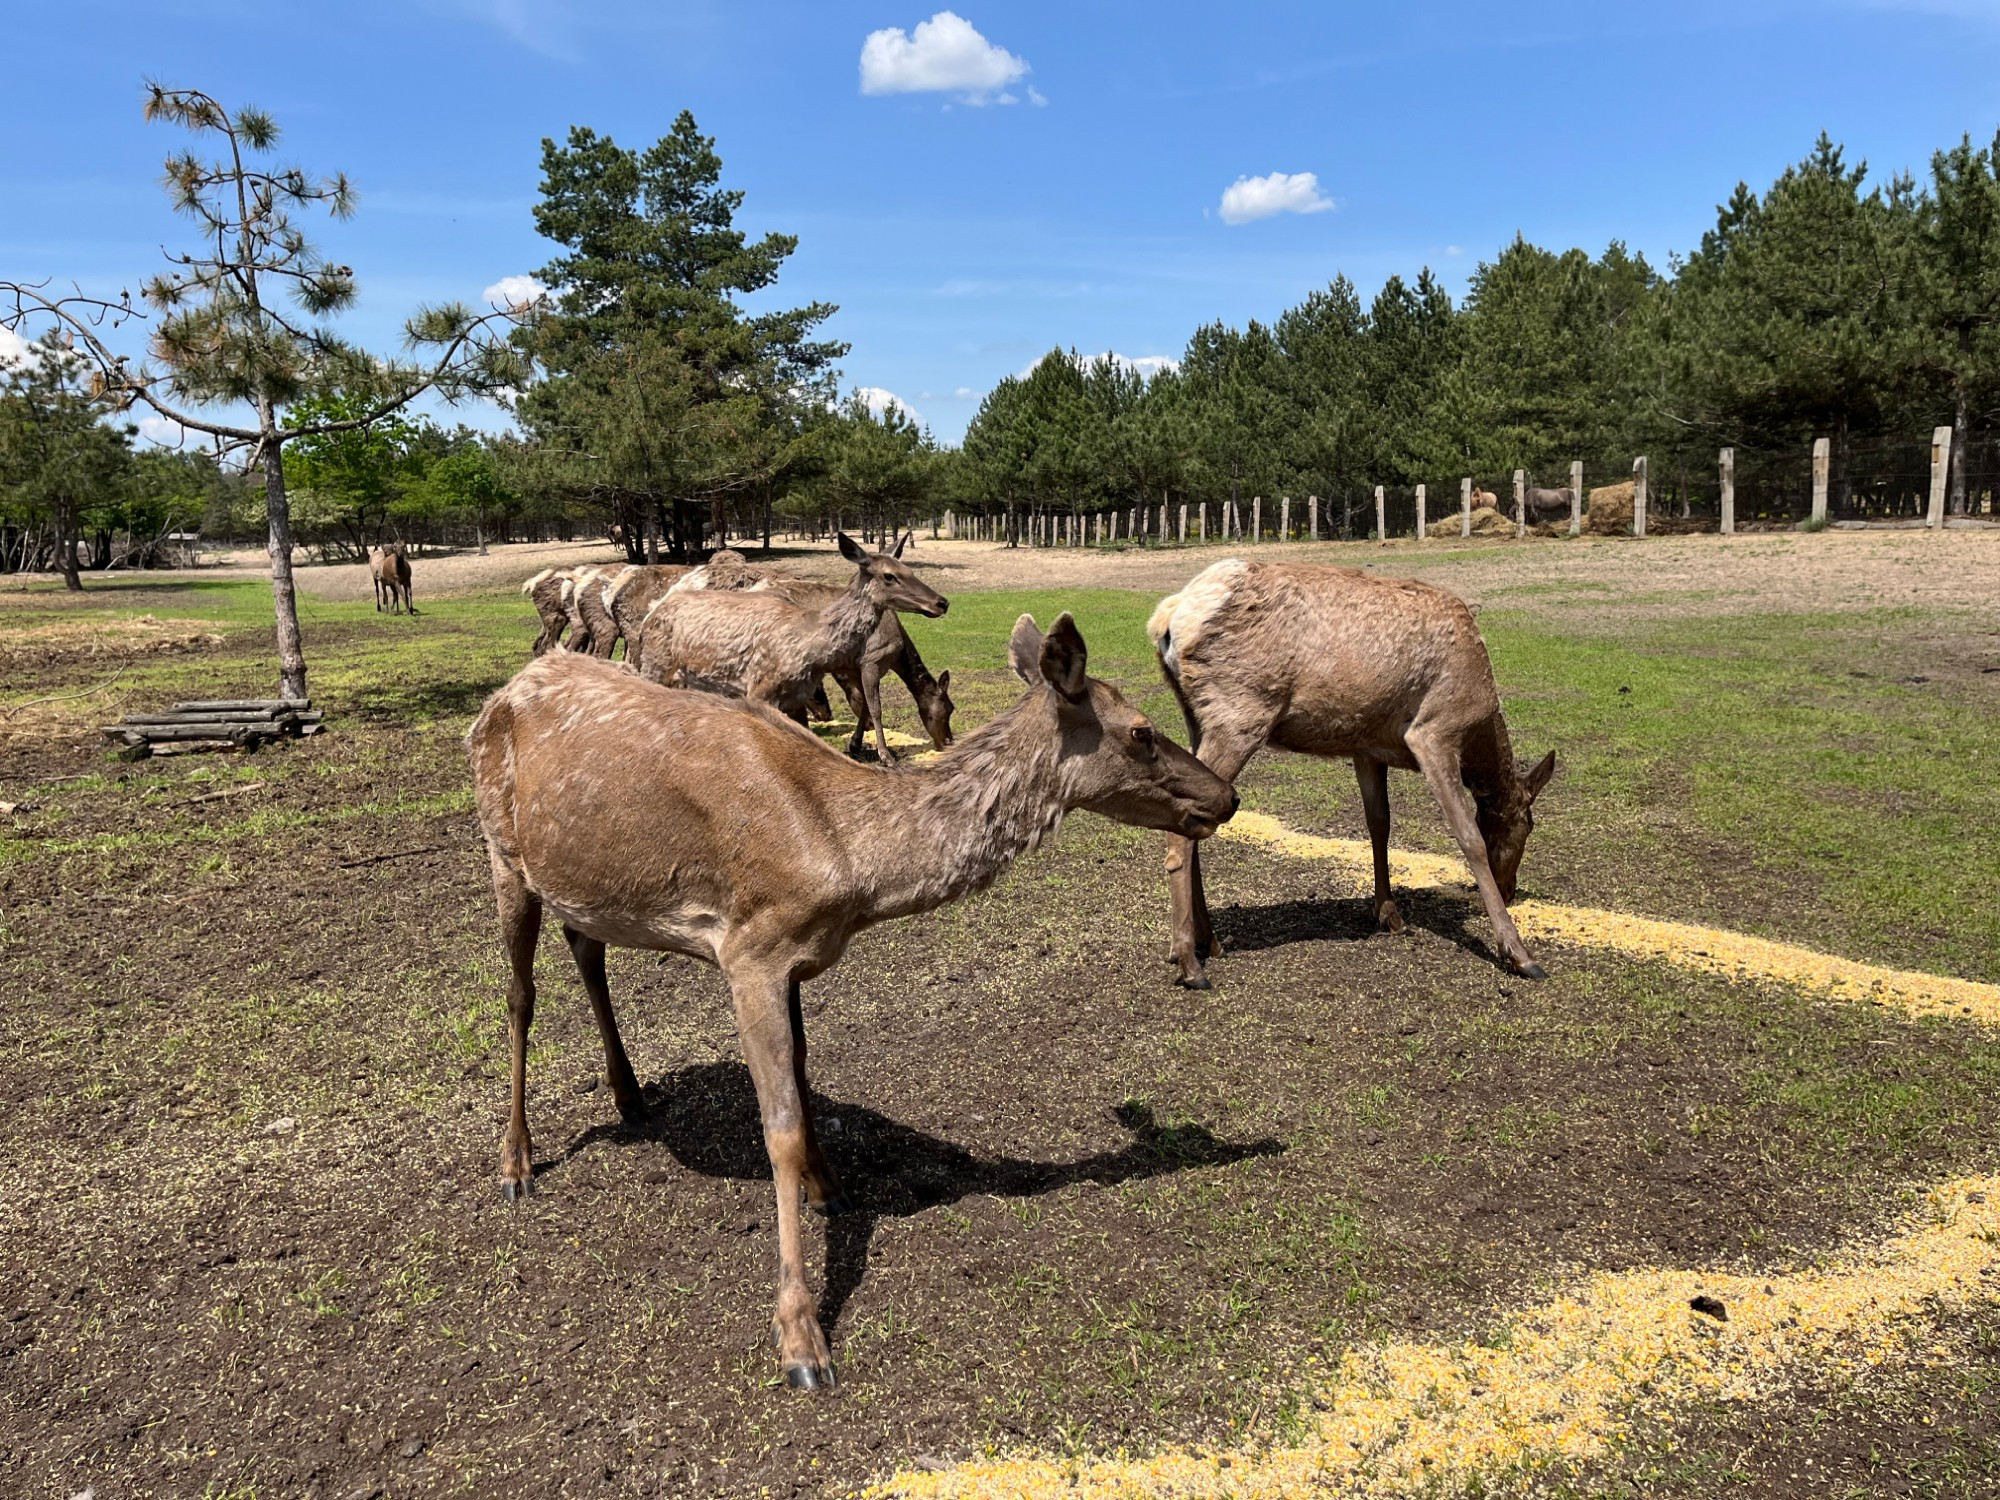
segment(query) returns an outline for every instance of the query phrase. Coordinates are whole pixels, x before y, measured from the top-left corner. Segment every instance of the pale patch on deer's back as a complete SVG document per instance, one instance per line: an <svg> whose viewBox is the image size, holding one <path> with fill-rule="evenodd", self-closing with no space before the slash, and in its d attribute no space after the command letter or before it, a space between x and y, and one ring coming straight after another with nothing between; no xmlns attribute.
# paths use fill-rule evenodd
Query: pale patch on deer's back
<svg viewBox="0 0 2000 1500"><path fill-rule="evenodd" d="M1149 618L1147 630L1167 672L1178 679L1181 659L1240 584L1248 566L1240 559L1230 558L1215 563L1196 576L1181 591L1162 600Z"/></svg>
<svg viewBox="0 0 2000 1500"><path fill-rule="evenodd" d="M554 572L554 568L547 568L533 575L522 586L521 592L525 595L532 596L537 588Z"/></svg>

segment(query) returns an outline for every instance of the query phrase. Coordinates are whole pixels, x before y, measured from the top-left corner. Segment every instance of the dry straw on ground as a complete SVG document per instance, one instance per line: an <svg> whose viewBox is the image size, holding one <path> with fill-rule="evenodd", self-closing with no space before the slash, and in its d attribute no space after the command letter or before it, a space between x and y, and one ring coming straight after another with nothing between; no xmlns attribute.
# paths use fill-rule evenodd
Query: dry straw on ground
<svg viewBox="0 0 2000 1500"><path fill-rule="evenodd" d="M1594 909L1523 900L1510 908L1523 937L1607 948L1635 957L1654 959L1730 979L1767 981L1840 999L1892 1006L1913 1014L1947 1014L2000 1027L2000 986L1868 964L1745 934ZM1293 857L1326 860L1350 866L1358 883L1372 867L1370 847L1363 841L1323 838L1295 832L1266 815L1240 811L1223 833ZM1458 859L1397 850L1391 853L1392 880L1402 889L1469 885L1469 874Z"/></svg>
<svg viewBox="0 0 2000 1500"><path fill-rule="evenodd" d="M1755 1399L1780 1389L1802 1369L1820 1378L1864 1377L1872 1367L1912 1357L1910 1315L2000 1295L2000 1176L1961 1180L1928 1191L1905 1231L1830 1265L1775 1275L1652 1269L1590 1275L1574 1292L1513 1318L1488 1342L1396 1344L1346 1351L1309 1391L1314 1415L1297 1445L1225 1450L1170 1450L1150 1457L1091 1460L1025 1456L967 1463L939 1472L898 1475L871 1493L919 1500L996 1500L1000 1497L1061 1496L1074 1500L1217 1497L1258 1500L1308 1496L1454 1494L1476 1475L1492 1494L1536 1475L1580 1468L1613 1457L1638 1421L1672 1428L1676 1414L1698 1401ZM1696 1297L1722 1304L1726 1322L1691 1308Z"/></svg>

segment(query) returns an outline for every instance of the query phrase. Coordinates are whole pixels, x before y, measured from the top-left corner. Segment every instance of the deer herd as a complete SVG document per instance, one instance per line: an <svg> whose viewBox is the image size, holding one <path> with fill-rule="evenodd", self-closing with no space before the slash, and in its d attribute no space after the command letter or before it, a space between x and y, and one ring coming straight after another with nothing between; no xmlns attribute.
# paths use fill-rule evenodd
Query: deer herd
<svg viewBox="0 0 2000 1500"><path fill-rule="evenodd" d="M839 552L856 570L845 587L818 586L720 551L701 567L578 568L540 572L523 586L542 620L531 663L488 699L467 736L475 793L510 970L511 1109L501 1152L501 1190L510 1201L534 1190L534 1163L526 1110L526 1059L536 997L534 959L545 912L560 923L600 1031L611 1095L628 1121L644 1115L644 1096L621 1041L604 958L609 945L684 954L717 966L728 983L744 1058L752 1075L776 1191L780 1277L771 1333L789 1385L832 1386L835 1369L805 1273L800 1204L834 1214L847 1200L814 1132L800 986L831 968L863 929L980 891L1078 809L1165 834L1172 904L1171 957L1182 985L1205 990L1218 948L1204 897L1199 846L1237 811L1236 777L1262 745L1353 761L1373 847L1376 921L1402 927L1389 882L1387 768L1422 774L1471 870L1506 964L1521 975L1542 976L1506 910L1553 753L1532 767L1515 763L1486 651L1467 605L1442 589L1335 567L1220 561L1157 606L1147 630L1186 723L1191 751L1180 747L1108 683L1089 675L1086 641L1068 612L1043 630L1025 613L1012 628L1006 659L1026 690L1010 708L955 743L948 672L932 677L897 615L944 616L948 603L901 560L907 537L873 552L841 534ZM884 734L880 687L885 672L906 682L937 755L898 762ZM804 727L828 714L824 677L841 685L857 721L845 755ZM872 728L879 765L857 760Z"/></svg>

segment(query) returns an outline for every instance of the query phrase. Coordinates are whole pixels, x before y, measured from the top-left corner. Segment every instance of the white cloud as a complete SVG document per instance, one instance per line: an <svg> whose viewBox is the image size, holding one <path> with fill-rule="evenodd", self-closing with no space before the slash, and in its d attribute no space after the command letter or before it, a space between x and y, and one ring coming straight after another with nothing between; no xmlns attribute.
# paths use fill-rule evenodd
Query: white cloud
<svg viewBox="0 0 2000 1500"><path fill-rule="evenodd" d="M485 288L482 295L488 303L510 310L522 310L547 296L547 289L531 276L523 274L515 274L504 277Z"/></svg>
<svg viewBox="0 0 2000 1500"><path fill-rule="evenodd" d="M1086 368L1100 359L1109 359L1122 368L1139 373L1147 379L1168 371L1178 371L1180 365L1178 360L1166 355L1127 356L1112 350L1106 350L1093 354L1076 354L1072 357L1080 368ZM1044 354L1019 373L1024 379L1050 355Z"/></svg>
<svg viewBox="0 0 2000 1500"><path fill-rule="evenodd" d="M868 34L860 54L860 89L866 95L931 92L950 92L971 105L1018 103L1008 87L1020 82L1031 69L1025 60L988 41L969 22L947 9L916 25L909 34L899 27L887 27ZM1047 102L1032 86L1028 95L1034 104Z"/></svg>
<svg viewBox="0 0 2000 1500"><path fill-rule="evenodd" d="M20 361L28 354L28 344L18 334L4 327L0 327L0 369Z"/></svg>
<svg viewBox="0 0 2000 1500"><path fill-rule="evenodd" d="M955 399L963 400L976 398L978 394L972 387L962 386L955 389L954 394Z"/></svg>
<svg viewBox="0 0 2000 1500"><path fill-rule="evenodd" d="M899 408L906 417L921 426L926 424L924 417L904 399L887 389L878 387L858 387L855 393L865 404L870 412L879 420L889 406L893 405Z"/></svg>
<svg viewBox="0 0 2000 1500"><path fill-rule="evenodd" d="M1456 244L1445 246L1444 254L1449 257L1457 257L1462 256L1465 252L1463 247Z"/></svg>
<svg viewBox="0 0 2000 1500"><path fill-rule="evenodd" d="M1315 213L1334 209L1335 202L1320 192L1316 174L1310 172L1294 173L1274 172L1262 177L1241 177L1223 192L1219 214L1225 223L1235 225L1284 213Z"/></svg>
<svg viewBox="0 0 2000 1500"><path fill-rule="evenodd" d="M199 434L191 433L176 422L156 412L148 411L135 419L141 438L164 447L177 448L201 441Z"/></svg>

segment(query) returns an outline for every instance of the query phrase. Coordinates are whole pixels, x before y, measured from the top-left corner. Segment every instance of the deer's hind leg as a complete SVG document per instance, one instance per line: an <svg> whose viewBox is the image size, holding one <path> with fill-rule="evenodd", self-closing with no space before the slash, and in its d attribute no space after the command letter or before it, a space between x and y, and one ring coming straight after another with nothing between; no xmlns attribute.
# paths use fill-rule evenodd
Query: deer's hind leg
<svg viewBox="0 0 2000 1500"><path fill-rule="evenodd" d="M851 1206L836 1174L817 1139L815 1120L806 1073L807 1044L804 1026L799 981L792 981L789 986L788 1005L793 1042L792 1061L798 1096L805 1106L803 1117L806 1157L804 1176L804 1197L808 1205L829 1216L846 1212Z"/></svg>
<svg viewBox="0 0 2000 1500"><path fill-rule="evenodd" d="M525 1114L526 1058L536 999L533 965L542 922L542 904L517 873L495 856L491 860L499 921L510 964L508 1007L511 1054L511 1107L501 1155L501 1192L510 1202L534 1190L532 1146Z"/></svg>
<svg viewBox="0 0 2000 1500"><path fill-rule="evenodd" d="M604 944L565 924L564 934L586 990L601 1038L605 1055L607 1082L621 1117L631 1124L642 1120L646 1113L644 1097L624 1048L608 988Z"/></svg>
<svg viewBox="0 0 2000 1500"><path fill-rule="evenodd" d="M1404 924L1392 895L1388 854L1391 821L1388 793L1387 764L1365 755L1356 755L1354 763L1373 852L1374 904L1377 923L1385 932L1402 932Z"/></svg>

